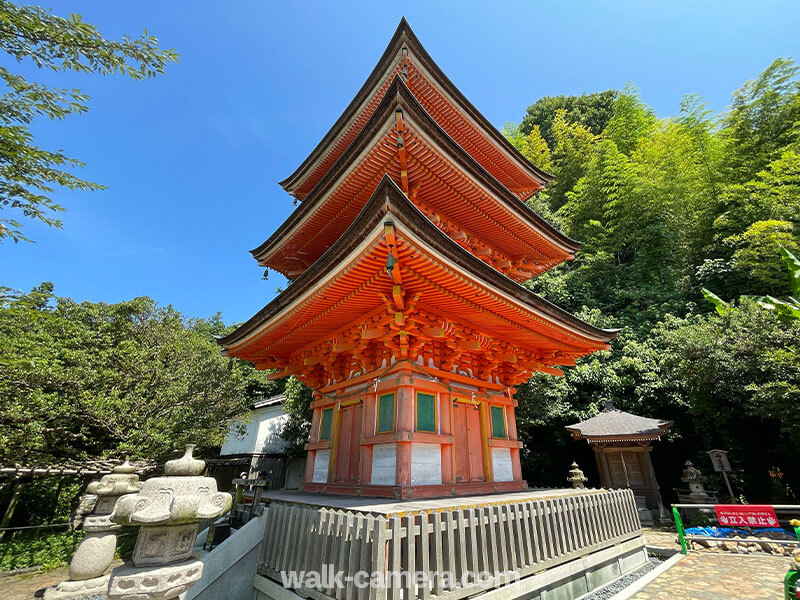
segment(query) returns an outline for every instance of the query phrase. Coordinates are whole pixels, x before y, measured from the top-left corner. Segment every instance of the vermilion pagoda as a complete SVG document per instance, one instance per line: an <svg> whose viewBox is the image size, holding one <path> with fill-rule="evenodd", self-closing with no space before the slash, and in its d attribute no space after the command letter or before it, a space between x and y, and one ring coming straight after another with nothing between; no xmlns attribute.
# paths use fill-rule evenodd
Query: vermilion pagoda
<svg viewBox="0 0 800 600"><path fill-rule="evenodd" d="M533 166L479 113L439 69L403 20L367 81L326 136L282 186L302 203L271 237L251 252L260 264L292 279L289 288L221 342L227 353L255 363L260 369L275 369L275 378L291 374L315 389L304 491L408 498L519 490L528 487L522 478L514 409L514 388L537 370L559 376L558 366L573 364L576 358L607 347L616 332L595 328L553 305L518 284L572 257L579 246L528 208L524 201L546 184L550 176Z"/></svg>

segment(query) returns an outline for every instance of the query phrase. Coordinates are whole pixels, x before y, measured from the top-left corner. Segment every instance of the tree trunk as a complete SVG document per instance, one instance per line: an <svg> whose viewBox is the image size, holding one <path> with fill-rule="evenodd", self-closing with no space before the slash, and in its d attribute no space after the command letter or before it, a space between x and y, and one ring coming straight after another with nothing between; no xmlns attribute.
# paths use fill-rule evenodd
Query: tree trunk
<svg viewBox="0 0 800 600"><path fill-rule="evenodd" d="M15 510L21 496L24 484L21 480L16 480L13 489L10 499L2 519L0 522L0 541L3 541L6 537L7 531L4 530L10 525Z"/></svg>

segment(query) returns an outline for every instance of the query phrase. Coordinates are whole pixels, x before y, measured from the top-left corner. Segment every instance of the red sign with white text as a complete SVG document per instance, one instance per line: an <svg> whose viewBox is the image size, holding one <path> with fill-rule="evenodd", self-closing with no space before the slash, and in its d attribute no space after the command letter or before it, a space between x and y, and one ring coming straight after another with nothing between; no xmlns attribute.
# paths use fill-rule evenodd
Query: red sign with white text
<svg viewBox="0 0 800 600"><path fill-rule="evenodd" d="M772 506L768 505L715 505L714 507L718 519L721 526L732 527L759 527L763 528L772 527L779 527L779 522Z"/></svg>

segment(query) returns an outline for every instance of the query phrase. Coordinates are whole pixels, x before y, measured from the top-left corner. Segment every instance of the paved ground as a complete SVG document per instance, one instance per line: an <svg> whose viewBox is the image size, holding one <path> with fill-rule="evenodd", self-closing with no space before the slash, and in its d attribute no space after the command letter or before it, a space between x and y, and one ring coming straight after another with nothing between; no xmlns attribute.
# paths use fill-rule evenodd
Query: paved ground
<svg viewBox="0 0 800 600"><path fill-rule="evenodd" d="M55 570L44 573L34 573L9 577L0 578L0 597L3 600L29 600L42 597L44 593L44 589L54 585L66 579L68 574L68 569L66 565ZM110 569L122 563L122 560L115 560L112 564Z"/></svg>
<svg viewBox="0 0 800 600"><path fill-rule="evenodd" d="M26 600L38 597L42 597L43 591L38 595L33 595L39 590L58 583L67 578L67 567L65 566L46 573L35 573L4 578L0 579L0 587L3 591L2 595L4 599L11 600Z"/></svg>
<svg viewBox="0 0 800 600"><path fill-rule="evenodd" d="M664 548L681 549L677 539L677 534L674 527L643 527L643 532L647 545L651 547Z"/></svg>
<svg viewBox="0 0 800 600"><path fill-rule="evenodd" d="M789 566L789 559L782 557L743 555L729 555L695 552L690 554L633 596L630 600L716 600L727 599L750 600L778 600L783 597L783 578Z"/></svg>

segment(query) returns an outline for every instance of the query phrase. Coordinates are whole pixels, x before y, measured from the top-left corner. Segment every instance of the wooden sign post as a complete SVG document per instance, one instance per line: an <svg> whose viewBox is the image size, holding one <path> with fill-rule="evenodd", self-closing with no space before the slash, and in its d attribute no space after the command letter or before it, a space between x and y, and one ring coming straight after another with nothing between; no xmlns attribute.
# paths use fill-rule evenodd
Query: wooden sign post
<svg viewBox="0 0 800 600"><path fill-rule="evenodd" d="M728 462L727 451L716 449L708 452L715 470L722 473L731 499L735 499L727 473L731 471L730 463Z"/></svg>

